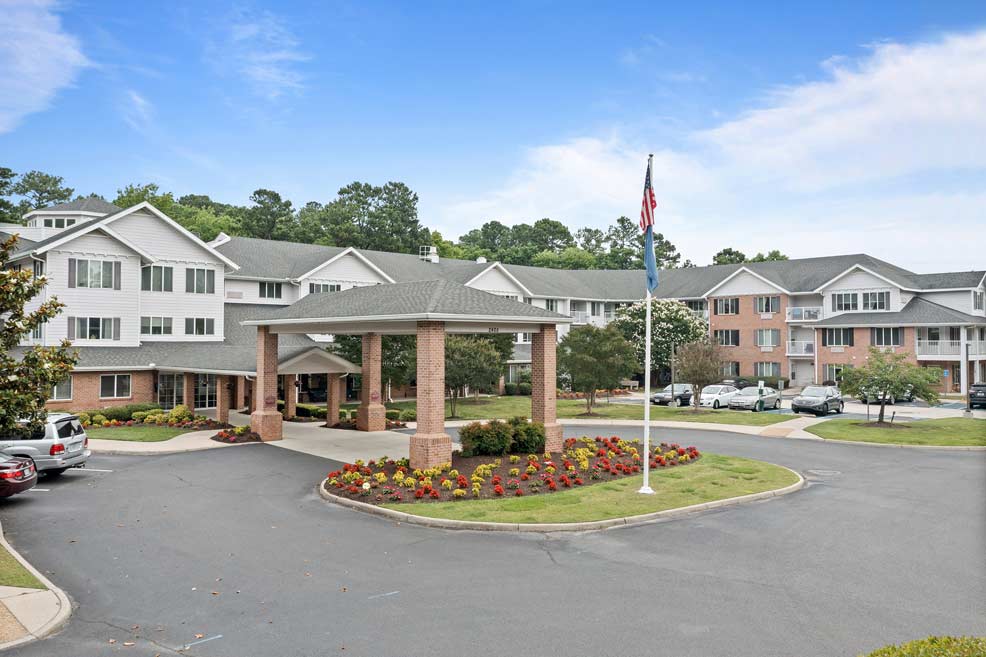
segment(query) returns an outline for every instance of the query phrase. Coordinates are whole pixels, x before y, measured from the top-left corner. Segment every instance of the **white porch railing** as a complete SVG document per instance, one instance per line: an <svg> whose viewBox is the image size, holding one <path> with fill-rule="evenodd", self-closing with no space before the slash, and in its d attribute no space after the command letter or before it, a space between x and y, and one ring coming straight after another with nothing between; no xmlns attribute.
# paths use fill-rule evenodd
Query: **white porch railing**
<svg viewBox="0 0 986 657"><path fill-rule="evenodd" d="M986 355L986 340L980 340L978 341L969 341L969 355Z"/></svg>
<svg viewBox="0 0 986 657"><path fill-rule="evenodd" d="M575 324L588 324L590 316L588 312L584 311L573 311L568 314L573 318Z"/></svg>
<svg viewBox="0 0 986 657"><path fill-rule="evenodd" d="M790 356L809 356L814 354L814 341L788 341L786 353Z"/></svg>
<svg viewBox="0 0 986 657"><path fill-rule="evenodd" d="M787 321L819 321L822 317L822 307L786 307L786 317Z"/></svg>
<svg viewBox="0 0 986 657"><path fill-rule="evenodd" d="M691 311L694 315L703 320L707 322L709 319L709 313L708 309L692 309Z"/></svg>
<svg viewBox="0 0 986 657"><path fill-rule="evenodd" d="M917 340L917 355L922 356L961 356L961 341L955 340ZM970 354L973 349L970 348Z"/></svg>

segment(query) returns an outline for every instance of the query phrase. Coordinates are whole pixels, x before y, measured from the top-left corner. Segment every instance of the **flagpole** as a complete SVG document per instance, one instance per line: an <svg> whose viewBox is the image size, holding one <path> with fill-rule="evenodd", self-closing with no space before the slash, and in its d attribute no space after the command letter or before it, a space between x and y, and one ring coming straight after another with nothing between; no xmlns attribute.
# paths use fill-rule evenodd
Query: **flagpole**
<svg viewBox="0 0 986 657"><path fill-rule="evenodd" d="M655 494L649 483L650 437L650 422L651 358L651 292L648 286L646 297L645 328L645 361L644 384L644 421L643 432L644 436L643 473L643 484L637 493L646 494Z"/></svg>

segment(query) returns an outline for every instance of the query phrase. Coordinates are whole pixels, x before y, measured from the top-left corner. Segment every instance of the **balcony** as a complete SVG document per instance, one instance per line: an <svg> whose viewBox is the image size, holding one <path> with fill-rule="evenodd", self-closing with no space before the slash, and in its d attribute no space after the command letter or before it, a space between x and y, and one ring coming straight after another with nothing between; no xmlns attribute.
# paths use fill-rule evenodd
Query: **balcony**
<svg viewBox="0 0 986 657"><path fill-rule="evenodd" d="M789 356L814 356L814 341L790 341L787 343L786 354Z"/></svg>
<svg viewBox="0 0 986 657"><path fill-rule="evenodd" d="M573 324L588 324L590 317L589 313L585 311L573 311L568 314L573 318Z"/></svg>
<svg viewBox="0 0 986 657"><path fill-rule="evenodd" d="M708 309L691 309L691 312L697 317L707 322L708 322L709 318L709 313Z"/></svg>
<svg viewBox="0 0 986 657"><path fill-rule="evenodd" d="M786 321L791 322L812 322L822 319L822 307L786 307Z"/></svg>
<svg viewBox="0 0 986 657"><path fill-rule="evenodd" d="M961 355L961 341L955 340L917 340L917 356L952 356L957 357ZM972 353L972 349L970 344L970 353Z"/></svg>

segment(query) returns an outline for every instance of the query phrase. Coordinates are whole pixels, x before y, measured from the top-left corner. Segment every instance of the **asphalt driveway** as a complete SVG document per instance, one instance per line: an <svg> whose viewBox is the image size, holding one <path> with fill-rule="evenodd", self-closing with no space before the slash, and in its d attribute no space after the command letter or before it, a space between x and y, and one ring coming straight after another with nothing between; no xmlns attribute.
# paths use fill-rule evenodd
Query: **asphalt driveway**
<svg viewBox="0 0 986 657"><path fill-rule="evenodd" d="M794 495L670 522L580 535L521 535L437 530L393 523L323 503L312 490L333 462L263 444L171 456L94 458L91 466L113 472L76 472L0 504L0 518L10 542L71 596L78 609L61 633L13 653L38 657L178 654L235 657L300 656L536 655L817 656L849 655L933 633L986 635L986 453L896 449L765 438L691 430L656 431L658 436L711 451L775 461L804 473L812 485Z"/></svg>

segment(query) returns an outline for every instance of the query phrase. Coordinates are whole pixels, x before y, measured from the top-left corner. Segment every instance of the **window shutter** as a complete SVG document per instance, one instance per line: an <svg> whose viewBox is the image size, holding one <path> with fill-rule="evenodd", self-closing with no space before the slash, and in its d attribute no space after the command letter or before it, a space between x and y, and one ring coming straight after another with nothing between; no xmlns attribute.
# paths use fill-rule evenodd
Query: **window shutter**
<svg viewBox="0 0 986 657"><path fill-rule="evenodd" d="M719 307L717 299L713 299L712 302L712 314L715 315L719 315L718 311Z"/></svg>
<svg viewBox="0 0 986 657"><path fill-rule="evenodd" d="M837 311L837 296L833 294L831 298L832 298L832 311Z"/></svg>
<svg viewBox="0 0 986 657"><path fill-rule="evenodd" d="M186 293L194 293L195 289L195 270L191 268L186 268Z"/></svg>
<svg viewBox="0 0 986 657"><path fill-rule="evenodd" d="M185 335L194 335L194 318L185 318Z"/></svg>
<svg viewBox="0 0 986 657"><path fill-rule="evenodd" d="M76 288L76 259L70 258L68 261L68 288Z"/></svg>
<svg viewBox="0 0 986 657"><path fill-rule="evenodd" d="M121 320L120 318L113 318L113 329L112 331L113 335L112 340L120 340L120 336Z"/></svg>
<svg viewBox="0 0 986 657"><path fill-rule="evenodd" d="M113 263L113 279L114 277L113 286L114 290L121 290L121 283L122 263L118 261Z"/></svg>
<svg viewBox="0 0 986 657"><path fill-rule="evenodd" d="M854 329L845 329L845 331L848 331L848 346L854 346L854 333L855 333Z"/></svg>
<svg viewBox="0 0 986 657"><path fill-rule="evenodd" d="M67 338L70 340L74 340L76 336L76 318L71 316L67 318L68 322L67 333Z"/></svg>
<svg viewBox="0 0 986 657"><path fill-rule="evenodd" d="M825 329L822 333L822 346L828 346L829 329Z"/></svg>
<svg viewBox="0 0 986 657"><path fill-rule="evenodd" d="M740 346L740 331L738 330L734 330L735 340L734 344L736 345L734 346Z"/></svg>
<svg viewBox="0 0 986 657"><path fill-rule="evenodd" d="M207 281L207 285L206 292L210 294L215 293L215 271L210 269L206 271Z"/></svg>
<svg viewBox="0 0 986 657"><path fill-rule="evenodd" d="M875 328L871 328L871 345L877 345L877 329Z"/></svg>

